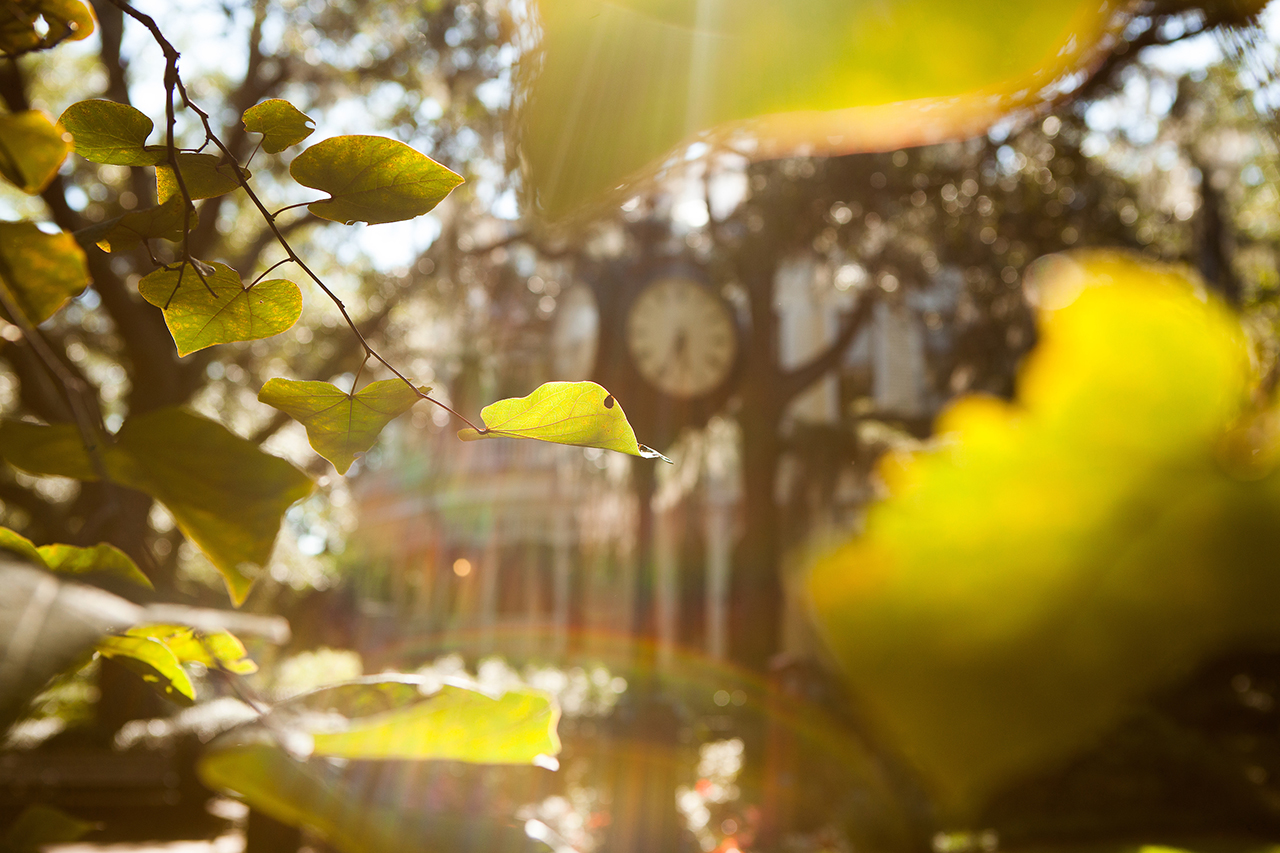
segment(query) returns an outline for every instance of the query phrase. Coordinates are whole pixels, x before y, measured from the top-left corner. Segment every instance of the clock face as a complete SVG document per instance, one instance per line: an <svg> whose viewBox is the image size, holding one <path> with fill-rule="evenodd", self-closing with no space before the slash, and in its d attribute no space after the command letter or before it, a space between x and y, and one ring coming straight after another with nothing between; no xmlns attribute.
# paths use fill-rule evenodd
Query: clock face
<svg viewBox="0 0 1280 853"><path fill-rule="evenodd" d="M733 365L737 350L737 336L733 319L726 305L710 291L694 280L677 276L656 279L642 291L631 307L626 324L626 340L629 352L641 376L666 394L681 398L692 398L712 391L726 379Z"/></svg>

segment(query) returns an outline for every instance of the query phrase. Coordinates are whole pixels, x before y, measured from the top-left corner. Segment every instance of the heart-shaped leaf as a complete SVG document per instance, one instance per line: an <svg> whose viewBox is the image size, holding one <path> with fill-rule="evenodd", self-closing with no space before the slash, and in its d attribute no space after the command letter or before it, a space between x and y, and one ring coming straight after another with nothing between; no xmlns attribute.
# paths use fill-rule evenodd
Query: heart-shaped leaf
<svg viewBox="0 0 1280 853"><path fill-rule="evenodd" d="M285 509L311 492L312 484L306 476L284 460L265 454L253 443L239 437L218 424L179 409L158 409L129 418L111 443L100 446L101 458L111 480L150 495L168 507L182 533L204 552L224 577L234 603L241 603L253 584L245 569L266 565ZM94 481L98 478L73 424L48 426L12 421L0 425L0 454L8 463L31 473Z"/></svg>
<svg viewBox="0 0 1280 853"><path fill-rule="evenodd" d="M133 166L153 166L163 161L167 155L163 148L146 146L146 140L154 126L150 118L132 106L101 99L76 102L65 110L59 121L73 137L75 151L87 160L102 164Z"/></svg>
<svg viewBox="0 0 1280 853"><path fill-rule="evenodd" d="M463 180L460 176L401 142L383 137L353 135L334 137L307 148L292 161L289 173L302 185L330 193L331 199L312 203L307 207L314 215L327 220L348 224L360 221L372 224L407 220L430 211Z"/></svg>
<svg viewBox="0 0 1280 853"><path fill-rule="evenodd" d="M650 448L639 444L621 406L607 390L593 382L546 382L526 397L501 400L482 408L481 415L486 428L483 432L468 427L458 432L458 437L465 441L499 437L534 439L563 444L603 448L643 457L668 459Z"/></svg>
<svg viewBox="0 0 1280 853"><path fill-rule="evenodd" d="M356 457L369 449L387 423L410 409L429 389L415 389L399 379L375 381L354 394L348 394L330 383L273 378L264 385L258 397L259 401L283 411L304 425L313 449L332 463L341 474L345 474Z"/></svg>
<svg viewBox="0 0 1280 853"><path fill-rule="evenodd" d="M188 196L192 201L220 196L238 189L241 185L235 165L224 162L216 155L199 153L178 153L177 158ZM162 204L175 196L180 196L181 192L172 167L167 162L158 164L156 171L157 197ZM248 169L239 168L246 180L252 175Z"/></svg>
<svg viewBox="0 0 1280 853"><path fill-rule="evenodd" d="M314 132L314 121L287 101L282 99L270 99L248 109L243 115L243 121L246 132L263 134L262 149L268 153L274 154L302 141Z"/></svg>
<svg viewBox="0 0 1280 853"><path fill-rule="evenodd" d="M21 555L35 563L57 573L70 574L81 574L100 572L124 579L148 588L152 587L150 580L140 570L130 557L108 542L89 547L83 547L61 544L53 544L37 547L27 539L14 531L0 527L0 547Z"/></svg>
<svg viewBox="0 0 1280 853"><path fill-rule="evenodd" d="M188 263L176 269L160 269L144 277L139 284L139 293L150 303L162 309L166 323L182 356L218 344L267 338L287 330L297 321L302 309L302 296L296 284L282 279L264 281L245 289L238 274L225 264L214 263L213 272L201 275Z"/></svg>
<svg viewBox="0 0 1280 853"><path fill-rule="evenodd" d="M154 638L165 644L181 663L195 662L210 668L219 668L239 674L250 674L257 671L257 665L249 658L243 644L233 635L226 631L208 633L196 631L190 627L179 625L146 625L130 629L127 634L131 636Z"/></svg>
<svg viewBox="0 0 1280 853"><path fill-rule="evenodd" d="M43 190L54 177L71 148L63 128L53 122L42 112L31 110L12 114L0 115L0 175L27 193L36 194Z"/></svg>
<svg viewBox="0 0 1280 853"><path fill-rule="evenodd" d="M137 673L146 681L154 685L166 698L183 705L192 705L195 699L194 687L176 655L161 640L146 636L123 635L106 637L99 641L96 650L105 657L115 659Z"/></svg>
<svg viewBox="0 0 1280 853"><path fill-rule="evenodd" d="M164 239L177 242L182 239L184 222L181 198L175 195L159 206L131 212L94 225L76 232L75 236L82 245L94 245L106 252L129 251L147 239ZM193 229L199 219L193 207L186 219L186 224Z"/></svg>
<svg viewBox="0 0 1280 853"><path fill-rule="evenodd" d="M0 222L0 282L18 307L32 324L38 324L49 318L72 297L82 292L91 283L84 254L70 233L45 234L32 222Z"/></svg>

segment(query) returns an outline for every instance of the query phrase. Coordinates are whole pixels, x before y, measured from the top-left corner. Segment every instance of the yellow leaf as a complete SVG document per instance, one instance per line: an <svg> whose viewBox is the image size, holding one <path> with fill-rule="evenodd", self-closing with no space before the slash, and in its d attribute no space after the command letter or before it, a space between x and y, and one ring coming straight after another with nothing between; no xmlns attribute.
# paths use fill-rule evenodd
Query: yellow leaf
<svg viewBox="0 0 1280 853"><path fill-rule="evenodd" d="M617 400L604 387L592 382L547 382L525 397L498 401L482 409L481 414L485 427L484 431L468 428L459 431L458 437L465 441L496 437L526 438L571 445L603 448L645 458L660 458L670 461L656 451L638 443L633 430Z"/></svg>

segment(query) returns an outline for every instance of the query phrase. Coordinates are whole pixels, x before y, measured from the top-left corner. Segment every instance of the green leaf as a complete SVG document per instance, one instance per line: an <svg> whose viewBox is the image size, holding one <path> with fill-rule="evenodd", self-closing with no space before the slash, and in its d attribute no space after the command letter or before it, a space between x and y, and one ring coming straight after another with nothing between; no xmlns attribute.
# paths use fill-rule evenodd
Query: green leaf
<svg viewBox="0 0 1280 853"><path fill-rule="evenodd" d="M199 632L185 626L175 625L147 625L130 629L127 634L131 636L152 638L164 643L181 663L195 662L210 668L220 668L239 674L250 674L257 671L258 667L247 655L245 648L238 638L225 631L209 633Z"/></svg>
<svg viewBox="0 0 1280 853"><path fill-rule="evenodd" d="M529 690L512 691L495 698L477 691L446 684L436 693L409 706L350 721L345 730L315 733L314 754L352 759L451 760L490 764L528 764L541 755L553 756L561 750L556 728L560 712L546 694Z"/></svg>
<svg viewBox="0 0 1280 853"><path fill-rule="evenodd" d="M269 734L259 729L252 733L238 732L222 736L205 749L196 766L201 782L213 789L233 791L256 810L286 824L310 827L341 853L409 853L471 849L533 853L541 848L525 836L524 827L490 797L482 803L426 803L406 810L403 776L394 771L365 776L320 758L297 759L275 743ZM515 789L546 782L530 775L546 773L538 768L503 768L504 780L511 780Z"/></svg>
<svg viewBox="0 0 1280 853"><path fill-rule="evenodd" d="M353 135L330 138L308 148L293 160L289 170L294 179L305 186L330 193L331 199L312 203L307 207L314 215L327 220L349 224L360 221L372 224L407 220L430 211L454 188L464 181L460 176L401 142L383 137Z"/></svg>
<svg viewBox="0 0 1280 853"><path fill-rule="evenodd" d="M0 222L0 281L10 297L32 324L39 324L54 314L72 297L82 292L91 282L84 254L70 233L45 234L32 222Z"/></svg>
<svg viewBox="0 0 1280 853"><path fill-rule="evenodd" d="M39 547L39 552L46 566L52 571L67 574L81 574L93 572L100 572L111 575L151 588L151 582L125 553L109 543L100 543L91 547L80 547L63 544L53 544Z"/></svg>
<svg viewBox="0 0 1280 853"><path fill-rule="evenodd" d="M268 153L275 154L306 139L314 132L314 121L287 101L282 99L270 99L246 110L243 116L244 127L247 132L263 134L262 149Z"/></svg>
<svg viewBox="0 0 1280 853"><path fill-rule="evenodd" d="M458 437L465 441L499 437L534 439L556 443L608 449L646 458L667 458L638 442L621 406L607 390L593 382L546 382L526 397L501 400L486 406L480 413L486 428L483 432L468 427L458 432Z"/></svg>
<svg viewBox="0 0 1280 853"><path fill-rule="evenodd" d="M150 495L170 509L180 530L209 558L223 576L234 603L241 604L253 583L244 571L268 562L284 510L311 491L311 481L286 461L261 452L256 445L229 432L221 425L172 407L140 414L127 420L112 443L101 446L102 461L111 480ZM13 421L0 424L0 456L16 467L34 474L65 476L88 481L98 479L73 425L46 426Z"/></svg>
<svg viewBox="0 0 1280 853"><path fill-rule="evenodd" d="M188 263L176 269L160 269L144 277L139 284L139 293L150 303L162 309L166 323L182 357L217 344L266 338L288 330L299 318L302 308L302 296L296 284L282 279L264 281L246 289L238 274L225 264L214 263L212 272L202 276Z"/></svg>
<svg viewBox="0 0 1280 853"><path fill-rule="evenodd" d="M235 165L222 161L216 155L199 153L180 153L176 156L189 199L196 200L220 196L238 189L241 185ZM162 204L175 196L182 196L172 167L163 161L156 168L157 198ZM239 168L246 180L252 175L248 169Z"/></svg>
<svg viewBox="0 0 1280 853"><path fill-rule="evenodd" d="M665 0L543 0L537 4L541 35L538 73L526 76L518 139L528 187L542 211L558 218L590 200L633 193L635 180L658 169L670 153L697 140L753 140L757 158L775 158L801 154L881 151L979 135L1010 111L1043 108L1045 101L1073 88L1071 75L1089 73L1101 58L1111 35L1128 20L1119 0L1011 0L856 2L837 0L753 0L717 5Z"/></svg>
<svg viewBox="0 0 1280 853"><path fill-rule="evenodd" d="M146 140L154 125L150 118L132 106L101 99L76 102L65 110L59 121L73 137L75 151L87 160L102 164L133 166L152 166L164 161L166 154L163 148L145 146Z"/></svg>
<svg viewBox="0 0 1280 853"><path fill-rule="evenodd" d="M30 110L14 114L0 115L0 175L26 193L36 194L42 191L52 180L71 148L64 129L53 122L42 112Z"/></svg>
<svg viewBox="0 0 1280 853"><path fill-rule="evenodd" d="M13 0L0 22L0 51L11 56L51 47L63 41L74 41L84 39L94 31L94 16L81 0ZM38 28L36 23L43 18L43 26Z"/></svg>
<svg viewBox="0 0 1280 853"><path fill-rule="evenodd" d="M1031 274L1026 287L1041 294L1040 342L1023 367L1015 403L975 396L956 403L938 423L942 439L929 451L886 459L880 470L891 496L868 511L864 534L817 564L809 582L811 602L871 721L913 765L952 814L974 815L991 796L1043 769L1069 761L1119 724L1145 699L1186 677L1206 660L1242 646L1280 642L1280 577L1275 568L1280 546L1280 442L1247 419L1256 378L1240 322L1175 269L1146 265L1125 255L1101 253L1048 261Z"/></svg>
<svg viewBox="0 0 1280 853"><path fill-rule="evenodd" d="M258 397L259 401L283 411L305 426L312 448L333 464L340 474L345 474L356 457L370 449L387 423L412 408L429 389L414 389L399 378L374 382L352 395L342 391L330 383L273 378L264 385Z"/></svg>
<svg viewBox="0 0 1280 853"><path fill-rule="evenodd" d="M49 845L70 843L77 840L95 826L91 823L77 819L56 808L37 804L26 808L0 837L0 848L8 853L39 853Z"/></svg>
<svg viewBox="0 0 1280 853"><path fill-rule="evenodd" d="M182 239L184 222L182 200L178 197L172 197L162 205L124 214L75 232L76 239L83 245L94 245L106 252L119 252L131 250L147 239L164 239L177 242ZM192 208L186 222L193 229L198 221L196 211Z"/></svg>
<svg viewBox="0 0 1280 853"><path fill-rule="evenodd" d="M147 682L153 684L161 694L172 701L185 705L194 704L195 692L189 677L172 651L161 641L152 637L126 635L122 636L108 636L97 642L97 651L105 657L115 659L137 673Z"/></svg>
<svg viewBox="0 0 1280 853"><path fill-rule="evenodd" d="M99 572L121 578L148 588L153 588L151 582L128 556L114 546L104 542L88 548L62 544L54 544L37 547L29 540L12 530L0 526L0 547L23 556L35 564L60 574L81 574Z"/></svg>

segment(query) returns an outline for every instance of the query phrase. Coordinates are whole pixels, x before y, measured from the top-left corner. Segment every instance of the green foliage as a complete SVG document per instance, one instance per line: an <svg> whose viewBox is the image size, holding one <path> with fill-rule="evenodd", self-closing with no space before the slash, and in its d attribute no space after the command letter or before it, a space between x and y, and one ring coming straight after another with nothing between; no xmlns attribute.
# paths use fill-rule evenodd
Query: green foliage
<svg viewBox="0 0 1280 853"><path fill-rule="evenodd" d="M162 268L146 276L139 284L139 292L148 302L161 308L180 355L185 356L208 347L229 342L256 340L280 334L293 326L302 312L302 295L296 284L282 279L264 281L246 288L237 273L225 264L215 263L206 271L198 270L194 265L184 264L175 269Z"/></svg>
<svg viewBox="0 0 1280 853"><path fill-rule="evenodd" d="M63 129L39 111L30 110L14 114L0 115L0 175L28 194L39 193L50 183L71 149Z"/></svg>
<svg viewBox="0 0 1280 853"><path fill-rule="evenodd" d="M138 415L127 420L110 444L99 448L102 465L113 481L148 494L168 507L181 531L212 561L224 578L234 603L242 603L253 583L244 571L267 564L284 509L311 492L312 482L287 462L262 452L255 444L239 437L219 425L179 409L163 409ZM83 448L75 427L67 424L47 426L18 422L0 424L0 454L11 464L34 474L64 476L90 481L99 479L90 454Z"/></svg>
<svg viewBox="0 0 1280 853"><path fill-rule="evenodd" d="M415 389L400 379L376 381L353 394L345 393L330 383L275 378L268 381L259 394L258 400L284 412L305 426L311 446L333 464L340 474L345 474L356 457L370 449L387 423L412 408L430 389Z"/></svg>
<svg viewBox="0 0 1280 853"><path fill-rule="evenodd" d="M385 712L354 718L344 730L317 732L313 737L315 755L353 759L450 760L492 764L528 764L541 755L553 756L561 750L556 728L560 712L544 693L525 690L507 692L496 698L470 689L448 685L424 700L419 692L417 701ZM325 702L323 708L340 713L366 685L339 686L322 692L343 694L341 703ZM307 707L318 707L314 698Z"/></svg>
<svg viewBox="0 0 1280 853"><path fill-rule="evenodd" d="M14 304L31 324L38 324L49 318L71 298L82 292L91 283L84 254L71 235L66 233L46 234L31 222L0 222L0 284L5 292L6 299Z"/></svg>
<svg viewBox="0 0 1280 853"><path fill-rule="evenodd" d="M633 430L617 400L604 388L593 382L546 382L526 397L497 401L481 410L485 428L483 432L469 427L458 432L458 437L465 441L501 437L535 439L555 443L602 448L647 458L665 458L652 449L638 443Z"/></svg>
<svg viewBox="0 0 1280 853"><path fill-rule="evenodd" d="M229 732L213 742L197 764L200 777L210 788L235 791L256 809L288 824L312 826L343 851L406 851L439 848L431 839L439 836L448 822L447 816L428 814L420 825L394 803L375 801L359 777L342 771L323 756L397 761L433 758L480 763L529 764L541 756L557 754L561 746L555 732L558 711L545 695L520 690L495 697L450 684L425 697L420 680L380 676L310 692L275 709L269 723ZM306 755L291 754L270 735L271 728L287 724L301 736L296 744ZM513 827L508 840L518 839L522 833Z"/></svg>
<svg viewBox="0 0 1280 853"><path fill-rule="evenodd" d="M62 544L54 544L37 547L28 539L9 529L0 527L0 547L21 555L36 564L61 574L84 574L92 572L99 572L123 579L147 588L152 588L151 582L127 555L108 543L101 543L92 547L80 547Z"/></svg>
<svg viewBox="0 0 1280 853"><path fill-rule="evenodd" d="M247 655L245 648L238 638L226 631L210 632L200 632L182 625L161 624L142 626L127 631L130 636L153 638L163 643L181 663L195 662L211 669L221 669L238 674L250 674L257 671L258 667Z"/></svg>
<svg viewBox="0 0 1280 853"><path fill-rule="evenodd" d="M63 41L74 41L86 38L94 31L94 18L88 7L80 0L12 0L0 22L0 51L9 56L50 48Z"/></svg>
<svg viewBox="0 0 1280 853"><path fill-rule="evenodd" d="M163 161L166 155L164 148L146 145L146 140L154 126L150 118L134 107L106 100L96 99L71 104L63 113L58 122L73 136L75 152L94 163L129 166L153 166Z"/></svg>
<svg viewBox="0 0 1280 853"><path fill-rule="evenodd" d="M331 199L312 203L307 208L322 219L349 224L360 221L372 224L407 220L430 211L464 179L401 142L383 137L353 135L331 138L309 147L296 157L290 165L290 174L302 185L330 193Z"/></svg>
<svg viewBox="0 0 1280 853"><path fill-rule="evenodd" d="M189 706L195 703L195 688L174 652L159 638L130 634L105 637L97 645L97 651L105 657L116 660L142 677L144 681L154 685L163 696L181 705Z"/></svg>
<svg viewBox="0 0 1280 853"><path fill-rule="evenodd" d="M77 239L84 245L92 244L109 253L131 251L147 240L162 239L176 242L182 239L184 232L183 200L176 195L159 206L131 212L118 216L76 232ZM198 221L195 209L189 208L184 224L194 228Z"/></svg>
<svg viewBox="0 0 1280 853"><path fill-rule="evenodd" d="M236 166L211 154L182 152L176 156L188 198L195 200L218 197L233 191L241 186ZM156 167L157 198L162 204L180 194L180 188L172 167L166 163ZM249 171L240 166L239 171L247 179L252 175Z"/></svg>
<svg viewBox="0 0 1280 853"><path fill-rule="evenodd" d="M280 99L269 99L245 111L242 119L246 132L263 134L262 149L269 154L279 153L287 148L304 140L314 132L314 121L287 101Z"/></svg>
<svg viewBox="0 0 1280 853"><path fill-rule="evenodd" d="M1148 267L1126 256L1101 254L1054 260L1029 284L1041 293L1041 341L1022 372L1016 404L976 396L958 402L938 424L944 439L935 448L881 465L891 496L869 512L865 534L816 565L809 587L818 615L875 722L921 772L950 814L970 814L998 790L1082 750L1120 722L1145 697L1187 675L1203 660L1244 643L1280 640L1274 556L1280 548L1280 477L1273 414L1250 415L1254 374L1240 324L1214 298L1206 298L1178 270Z"/></svg>
<svg viewBox="0 0 1280 853"><path fill-rule="evenodd" d="M43 805L32 805L25 809L0 837L0 848L8 853L39 853L49 845L70 843L76 841L92 828L93 824L73 817L58 809Z"/></svg>

